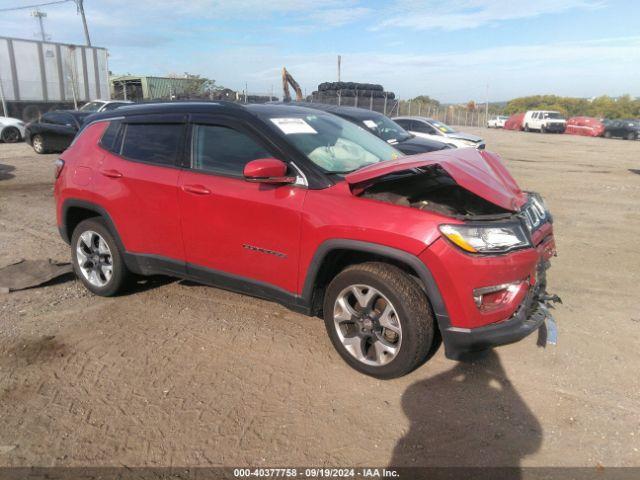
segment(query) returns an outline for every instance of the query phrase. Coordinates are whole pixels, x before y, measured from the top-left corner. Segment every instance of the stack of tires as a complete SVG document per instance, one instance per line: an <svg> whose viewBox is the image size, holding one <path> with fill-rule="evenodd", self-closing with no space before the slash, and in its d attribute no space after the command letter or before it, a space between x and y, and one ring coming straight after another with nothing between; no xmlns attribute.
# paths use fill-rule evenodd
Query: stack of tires
<svg viewBox="0 0 640 480"><path fill-rule="evenodd" d="M320 103L331 104L338 104L338 99L340 99L340 104L344 106L358 106L364 108L373 108L373 110L382 112L385 107L385 97L387 102L394 100L396 95L392 92L385 92L382 85L377 84L350 82L325 82L318 85L318 90L313 92L311 97L311 101ZM391 108L389 104L386 108Z"/></svg>

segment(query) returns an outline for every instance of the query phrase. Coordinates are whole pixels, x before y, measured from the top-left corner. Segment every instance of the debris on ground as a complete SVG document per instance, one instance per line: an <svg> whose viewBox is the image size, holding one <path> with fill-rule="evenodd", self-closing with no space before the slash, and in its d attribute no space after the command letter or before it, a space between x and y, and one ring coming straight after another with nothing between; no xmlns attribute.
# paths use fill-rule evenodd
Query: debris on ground
<svg viewBox="0 0 640 480"><path fill-rule="evenodd" d="M12 291L22 290L39 286L62 276L70 274L73 270L72 264L65 262L57 262L51 259L41 260L28 260L22 259L19 261L0 268L0 293L8 293Z"/></svg>

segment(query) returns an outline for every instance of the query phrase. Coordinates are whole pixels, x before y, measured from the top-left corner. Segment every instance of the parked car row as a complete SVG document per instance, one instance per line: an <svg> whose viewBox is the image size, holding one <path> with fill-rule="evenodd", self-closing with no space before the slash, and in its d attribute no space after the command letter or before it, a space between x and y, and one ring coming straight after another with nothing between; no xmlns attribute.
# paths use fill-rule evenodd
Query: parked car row
<svg viewBox="0 0 640 480"><path fill-rule="evenodd" d="M576 116L565 120L559 112L553 111L529 111L512 115L504 122L503 128L508 130L548 132L597 137L614 138L620 138L630 140L640 139L640 120L633 119L611 120L607 119L603 120L585 116ZM497 125L497 117L493 117L490 121L492 126Z"/></svg>
<svg viewBox="0 0 640 480"><path fill-rule="evenodd" d="M68 147L81 127L85 118L92 114L116 109L134 103L129 101L95 100L84 105L78 110L56 110L45 113L38 119L25 125L23 121L15 118L7 117L0 117L0 141L7 143L15 143L23 140L32 146L37 153L60 152Z"/></svg>

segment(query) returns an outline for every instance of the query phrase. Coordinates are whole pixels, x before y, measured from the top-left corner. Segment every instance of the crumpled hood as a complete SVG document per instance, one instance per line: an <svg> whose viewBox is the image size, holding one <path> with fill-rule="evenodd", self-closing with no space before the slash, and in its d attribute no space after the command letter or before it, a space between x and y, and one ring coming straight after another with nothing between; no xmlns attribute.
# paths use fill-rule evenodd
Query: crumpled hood
<svg viewBox="0 0 640 480"><path fill-rule="evenodd" d="M458 139L466 140L476 142L476 143L481 141L484 140L480 137L473 135L461 132L457 132L455 133L447 134L448 137Z"/></svg>
<svg viewBox="0 0 640 480"><path fill-rule="evenodd" d="M351 185L367 183L391 173L432 165L439 165L462 187L496 205L509 211L519 211L520 207L526 202L527 196L521 189L501 161L498 155L490 152L473 149L452 149L416 155L374 164L346 175L345 180Z"/></svg>

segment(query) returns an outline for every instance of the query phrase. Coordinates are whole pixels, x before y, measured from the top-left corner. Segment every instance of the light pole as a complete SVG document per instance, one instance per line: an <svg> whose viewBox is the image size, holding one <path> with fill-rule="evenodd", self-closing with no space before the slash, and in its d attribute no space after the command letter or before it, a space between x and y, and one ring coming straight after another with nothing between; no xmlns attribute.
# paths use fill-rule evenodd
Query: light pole
<svg viewBox="0 0 640 480"><path fill-rule="evenodd" d="M48 17L46 13L36 9L30 14L34 17L38 19L40 30L41 38L43 42L46 41L46 37L44 29L43 18L44 18Z"/></svg>
<svg viewBox="0 0 640 480"><path fill-rule="evenodd" d="M87 46L91 46L91 43L85 13L83 4L84 0L73 0L76 4L78 12L81 16L83 24L85 37L86 42Z"/></svg>

